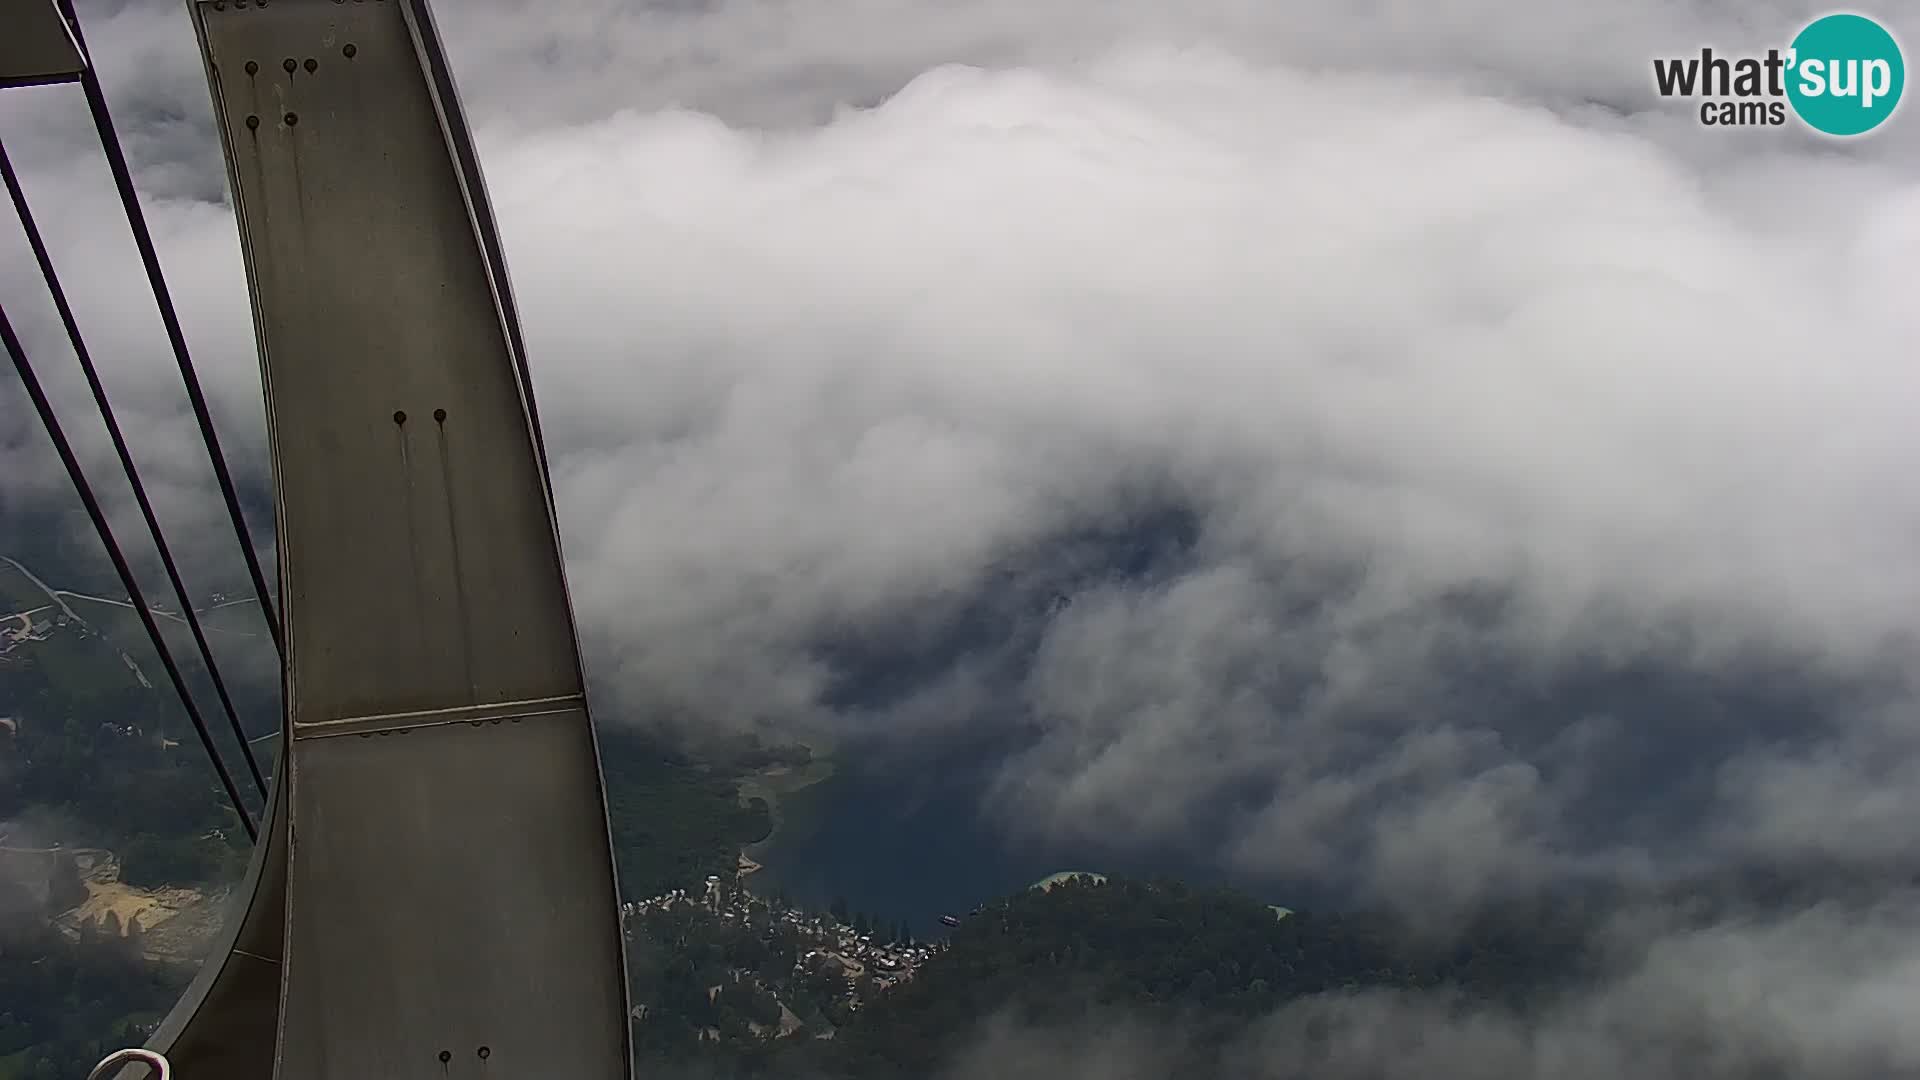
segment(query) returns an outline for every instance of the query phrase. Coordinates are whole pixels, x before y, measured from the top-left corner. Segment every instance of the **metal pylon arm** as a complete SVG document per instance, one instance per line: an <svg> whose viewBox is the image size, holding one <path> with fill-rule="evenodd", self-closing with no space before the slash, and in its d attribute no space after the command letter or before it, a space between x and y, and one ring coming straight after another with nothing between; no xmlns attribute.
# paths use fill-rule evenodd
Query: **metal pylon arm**
<svg viewBox="0 0 1920 1080"><path fill-rule="evenodd" d="M631 1072L630 1033L614 871L598 762L527 371L498 238L444 54L424 0L196 0L189 4L208 71L246 261L266 394L282 574L287 714L271 812L225 941L150 1045L193 1080L355 1080L370 1076L623 1078Z"/></svg>

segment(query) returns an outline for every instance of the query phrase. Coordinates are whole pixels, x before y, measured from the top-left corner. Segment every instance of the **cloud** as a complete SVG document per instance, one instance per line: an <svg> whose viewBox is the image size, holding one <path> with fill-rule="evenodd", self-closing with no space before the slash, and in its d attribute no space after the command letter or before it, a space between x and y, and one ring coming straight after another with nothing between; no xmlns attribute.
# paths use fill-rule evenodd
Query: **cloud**
<svg viewBox="0 0 1920 1080"><path fill-rule="evenodd" d="M1817 906L1769 919L1687 927L1645 911L1623 919L1614 929L1606 976L1589 985L1514 1009L1438 991L1369 991L1298 998L1247 1027L1221 1048L1215 1072L1269 1080L1311 1077L1339 1080L1426 1076L1494 1080L1795 1076L1831 1080L1899 1074L1920 1063L1920 1046L1904 1017L1920 974L1920 958L1911 945L1915 914L1910 894L1867 907ZM1026 1025L995 1017L942 1074L958 1080L1001 1075L1152 1078L1192 1075L1206 1057L1177 1022L1107 1013L1080 1024Z"/></svg>
<svg viewBox="0 0 1920 1080"><path fill-rule="evenodd" d="M591 637L644 641L621 658L630 681L708 718L798 711L831 680L812 643L851 624L892 626L993 583L1062 536L1155 501L1192 513L1198 535L1161 580L1094 583L1036 630L1040 644L1015 696L1036 743L1008 764L996 806L1017 827L1120 846L1220 835L1219 857L1243 870L1342 875L1385 895L1449 867L1460 900L1491 887L1723 851L1694 816L1727 825L1752 801L1742 775L1814 783L1788 732L1841 748L1854 718L1819 695L1738 717L1678 684L1701 672L1737 684L1756 668L1825 683L1867 679L1911 648L1915 505L1898 480L1917 448L1903 416L1915 376L1896 360L1912 316L1880 287L1914 192L1881 162L1760 152L1729 176L1665 140L1398 74L1307 73L1213 50L1139 49L1054 69L936 68L868 111L802 131L745 131L693 113L631 114L501 148L494 170L516 252L572 248L568 274L520 274L558 427L587 434L559 460L562 493L582 509L572 551ZM1848 191L1814 236L1776 210L1794 191ZM1658 746L1693 759L1673 790L1636 791ZM1586 671L1651 684L1598 703L1575 686ZM635 311L610 364L596 312ZM1616 806L1691 801L1684 819ZM948 722L978 725L983 709L966 704ZM1828 804L1800 805L1814 836ZM1876 854L1909 848L1882 829Z"/></svg>
<svg viewBox="0 0 1920 1080"><path fill-rule="evenodd" d="M583 635L609 723L640 716L711 729L771 721L924 746L985 732L1015 741L987 808L1006 829L1118 848L1185 843L1240 874L1334 878L1361 895L1447 907L1569 876L1676 873L1716 861L1840 850L1863 861L1914 854L1902 828L1916 767L1908 662L1920 601L1913 308L1904 294L1920 229L1912 118L1855 147L1782 132L1710 133L1650 93L1651 56L1782 40L1812 9L1796 4L1467 4L940 5L850 0L806 7L754 2L527 11L483 4L446 18L525 310ZM182 19L136 8L90 21L233 457L257 493L266 474L243 285L197 67ZM121 405L201 567L230 559L197 445L100 169L59 93L41 90L0 112ZM8 247L0 287L47 368L64 357L27 263ZM8 500L41 497L42 467L1 480ZM29 445L7 403L7 446Z"/></svg>

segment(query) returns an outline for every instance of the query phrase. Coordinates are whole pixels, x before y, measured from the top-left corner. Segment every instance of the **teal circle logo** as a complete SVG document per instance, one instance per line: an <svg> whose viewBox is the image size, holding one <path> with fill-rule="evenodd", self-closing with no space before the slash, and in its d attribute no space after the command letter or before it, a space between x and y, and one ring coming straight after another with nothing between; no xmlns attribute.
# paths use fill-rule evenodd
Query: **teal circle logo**
<svg viewBox="0 0 1920 1080"><path fill-rule="evenodd" d="M1808 126L1831 136L1853 136L1869 132L1887 120L1898 105L1904 86L1904 61L1899 47L1891 33L1871 18L1843 12L1822 17L1803 28L1791 43L1791 67L1787 92L1794 110Z"/></svg>

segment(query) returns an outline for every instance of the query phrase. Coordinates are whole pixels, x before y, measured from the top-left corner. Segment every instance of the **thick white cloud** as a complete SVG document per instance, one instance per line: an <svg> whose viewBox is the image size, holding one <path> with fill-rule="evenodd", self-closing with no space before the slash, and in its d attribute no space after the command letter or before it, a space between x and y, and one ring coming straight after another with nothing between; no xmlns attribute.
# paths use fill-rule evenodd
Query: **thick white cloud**
<svg viewBox="0 0 1920 1080"><path fill-rule="evenodd" d="M873 109L800 131L746 131L694 113L625 114L529 139L502 138L491 160L556 429L576 433L558 464L586 623L633 684L713 718L807 713L825 674L810 646L822 633L936 606L1116 507L1160 499L1193 509L1200 537L1177 581L1098 588L1048 623L1024 693L1040 742L1008 766L1000 806L1027 829L1149 842L1208 832L1211 792L1266 789L1219 840L1220 856L1238 867L1318 874L1359 860L1377 888L1436 879L1459 895L1572 867L1634 865L1635 845L1575 842L1562 819L1572 787L1634 779L1580 768L1577 740L1687 744L1689 716L1617 716L1602 733L1576 700L1548 699L1517 719L1464 716L1462 661L1489 656L1525 672L1638 661L1712 670L1757 656L1847 676L1908 655L1920 586L1911 557L1920 504L1900 483L1920 447L1906 416L1918 388L1901 352L1915 328L1891 234L1914 231L1914 188L1886 161L1756 150L1732 174L1706 167L1665 128L1637 135L1403 76L1309 73L1214 49L1138 49L1047 69L936 68ZM1850 734L1816 765L1722 738L1709 746L1771 784L1854 784ZM1462 620L1443 605L1469 589L1500 593L1499 618ZM1723 805L1750 811L1735 770ZM1908 845L1883 829L1874 853ZM1807 714L1808 732L1847 716ZM1574 762L1546 776L1542 754Z"/></svg>

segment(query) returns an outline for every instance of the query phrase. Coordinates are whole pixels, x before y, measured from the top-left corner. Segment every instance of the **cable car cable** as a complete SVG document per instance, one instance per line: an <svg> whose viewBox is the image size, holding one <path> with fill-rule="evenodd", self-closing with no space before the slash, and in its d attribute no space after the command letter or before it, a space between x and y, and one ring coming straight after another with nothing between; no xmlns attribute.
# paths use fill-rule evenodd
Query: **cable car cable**
<svg viewBox="0 0 1920 1080"><path fill-rule="evenodd" d="M210 456L211 463L275 649L284 658L282 631L209 410L186 345L184 337L131 176L71 0L57 0L85 62L80 81L163 322L191 406Z"/></svg>
<svg viewBox="0 0 1920 1080"><path fill-rule="evenodd" d="M5 185L117 455L208 674L244 758L254 784L265 801L267 786L175 561L82 334L4 145L0 142L0 181Z"/></svg>
<svg viewBox="0 0 1920 1080"><path fill-rule="evenodd" d="M74 486L141 621L250 840L258 841L257 829L193 699L117 542L53 409L4 310L0 306L0 343L5 347Z"/></svg>

